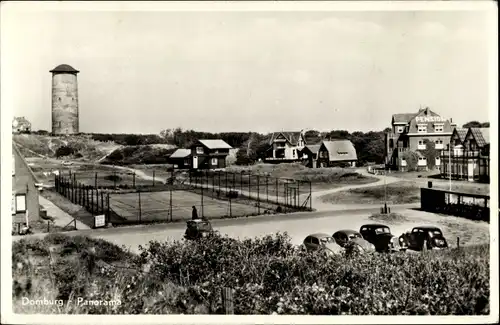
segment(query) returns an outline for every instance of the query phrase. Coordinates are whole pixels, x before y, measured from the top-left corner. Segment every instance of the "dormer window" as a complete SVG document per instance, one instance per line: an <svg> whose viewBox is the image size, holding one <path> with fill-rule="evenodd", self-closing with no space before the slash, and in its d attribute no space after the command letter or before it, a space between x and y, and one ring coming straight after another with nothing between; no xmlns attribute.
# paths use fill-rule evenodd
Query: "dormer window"
<svg viewBox="0 0 500 325"><path fill-rule="evenodd" d="M417 132L420 133L427 133L427 124L418 124L417 127Z"/></svg>
<svg viewBox="0 0 500 325"><path fill-rule="evenodd" d="M437 132L443 132L444 128L444 124L440 123L438 124L434 124L434 131Z"/></svg>
<svg viewBox="0 0 500 325"><path fill-rule="evenodd" d="M204 152L203 147L196 147L196 153L199 154L203 154Z"/></svg>

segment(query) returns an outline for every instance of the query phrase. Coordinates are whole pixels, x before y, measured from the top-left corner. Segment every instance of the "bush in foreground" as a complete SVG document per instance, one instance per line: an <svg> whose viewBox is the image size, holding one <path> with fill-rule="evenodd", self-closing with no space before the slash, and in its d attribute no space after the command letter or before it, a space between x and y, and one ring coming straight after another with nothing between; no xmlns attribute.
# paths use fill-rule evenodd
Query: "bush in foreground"
<svg viewBox="0 0 500 325"><path fill-rule="evenodd" d="M222 313L221 287L234 287L234 308L236 314L302 314L399 315L489 314L489 246L482 246L419 254L379 254L359 256L311 254L293 245L286 233L254 239L237 240L217 235L195 242L150 243L149 247L142 247L140 256L134 256L109 243L81 237L60 236L33 243L22 241L14 243L13 258L16 262L28 246L42 258L49 253L44 247L57 245L59 253L56 261L67 266L51 272L67 273L62 280L46 290L61 295L95 297L102 299L120 298L122 305L112 307L87 307L69 311L79 313ZM14 267L14 278L32 276L33 282L51 277L32 274Z"/></svg>

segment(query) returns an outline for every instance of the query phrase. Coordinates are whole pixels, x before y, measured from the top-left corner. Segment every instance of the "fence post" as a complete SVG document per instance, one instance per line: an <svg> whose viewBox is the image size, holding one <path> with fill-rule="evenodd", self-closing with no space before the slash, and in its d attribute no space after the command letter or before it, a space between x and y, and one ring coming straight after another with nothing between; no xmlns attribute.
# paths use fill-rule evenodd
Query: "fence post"
<svg viewBox="0 0 500 325"><path fill-rule="evenodd" d="M260 214L260 177L259 175L255 176L257 177L257 199L258 211L259 216Z"/></svg>
<svg viewBox="0 0 500 325"><path fill-rule="evenodd" d="M97 189L95 189L96 195L96 203L95 214L99 214L99 193Z"/></svg>
<svg viewBox="0 0 500 325"><path fill-rule="evenodd" d="M232 218L232 203L231 194L229 197L229 206L230 218Z"/></svg>
<svg viewBox="0 0 500 325"><path fill-rule="evenodd" d="M98 176L97 172L95 172L95 176L94 187L97 188L98 188Z"/></svg>
<svg viewBox="0 0 500 325"><path fill-rule="evenodd" d="M94 216L95 213L94 212L94 189L92 188L90 189L91 199L91 212Z"/></svg>
<svg viewBox="0 0 500 325"><path fill-rule="evenodd" d="M310 180L309 182L309 196L310 210L312 210L312 184Z"/></svg>
<svg viewBox="0 0 500 325"><path fill-rule="evenodd" d="M298 180L297 183L297 191L296 198L297 196L296 203L296 209L298 206L298 202L300 205L300 180Z"/></svg>
<svg viewBox="0 0 500 325"><path fill-rule="evenodd" d="M101 193L101 213L104 213L104 196L103 194L105 193L101 192L100 195Z"/></svg>
<svg viewBox="0 0 500 325"><path fill-rule="evenodd" d="M226 315L235 313L234 312L233 299L233 293L232 288L224 287L222 289L222 300L223 304L224 312Z"/></svg>
<svg viewBox="0 0 500 325"><path fill-rule="evenodd" d="M110 219L110 195L108 191L106 200L107 206L107 223L109 223Z"/></svg>
<svg viewBox="0 0 500 325"><path fill-rule="evenodd" d="M138 194L138 200L139 216L139 222L141 222L142 217L142 213L141 198L141 193L139 189Z"/></svg>
<svg viewBox="0 0 500 325"><path fill-rule="evenodd" d="M203 219L204 215L204 198L203 187L201 187L201 216Z"/></svg>
<svg viewBox="0 0 500 325"><path fill-rule="evenodd" d="M279 204L279 183L278 185L279 181L277 177L276 180L276 203Z"/></svg>
<svg viewBox="0 0 500 325"><path fill-rule="evenodd" d="M269 182L269 177L270 176L266 175L266 201L268 204L269 200L268 192Z"/></svg>
<svg viewBox="0 0 500 325"><path fill-rule="evenodd" d="M457 249L461 248L460 247L460 239L461 238L457 237Z"/></svg>

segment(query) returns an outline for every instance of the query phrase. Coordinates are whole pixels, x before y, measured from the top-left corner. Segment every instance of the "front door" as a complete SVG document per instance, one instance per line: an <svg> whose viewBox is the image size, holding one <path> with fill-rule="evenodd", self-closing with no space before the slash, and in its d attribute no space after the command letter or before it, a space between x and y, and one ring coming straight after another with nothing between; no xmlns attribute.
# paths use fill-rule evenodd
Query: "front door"
<svg viewBox="0 0 500 325"><path fill-rule="evenodd" d="M198 167L198 158L197 156L193 156L193 169L197 169Z"/></svg>

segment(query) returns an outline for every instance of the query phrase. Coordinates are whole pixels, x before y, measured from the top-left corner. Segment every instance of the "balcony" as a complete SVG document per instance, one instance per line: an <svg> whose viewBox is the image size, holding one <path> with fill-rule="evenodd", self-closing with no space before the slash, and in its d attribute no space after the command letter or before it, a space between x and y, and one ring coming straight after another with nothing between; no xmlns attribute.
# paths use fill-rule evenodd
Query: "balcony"
<svg viewBox="0 0 500 325"><path fill-rule="evenodd" d="M469 158L488 157L485 155L481 154L481 152L477 150L475 150L473 151L451 152L451 158L459 158L466 157L464 158ZM450 157L450 152L447 150L443 150L441 154L441 157L446 158Z"/></svg>
<svg viewBox="0 0 500 325"><path fill-rule="evenodd" d="M441 150L444 149L444 144L435 144L435 149Z"/></svg>

